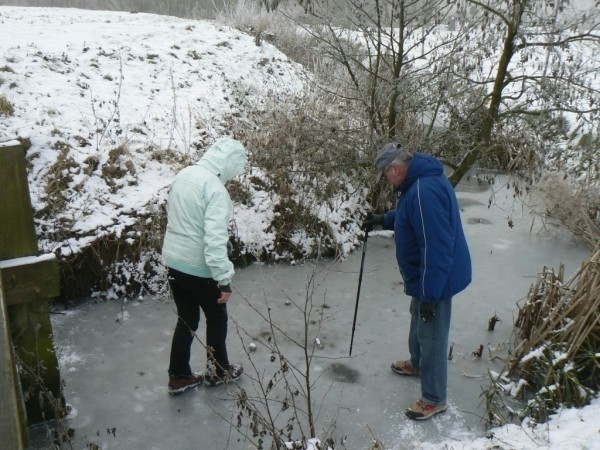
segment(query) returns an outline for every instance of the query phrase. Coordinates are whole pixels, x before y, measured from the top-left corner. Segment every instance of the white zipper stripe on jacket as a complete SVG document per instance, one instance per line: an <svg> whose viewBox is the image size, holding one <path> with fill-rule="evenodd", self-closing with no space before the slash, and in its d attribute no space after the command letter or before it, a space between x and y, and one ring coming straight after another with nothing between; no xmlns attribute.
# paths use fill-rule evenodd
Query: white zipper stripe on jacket
<svg viewBox="0 0 600 450"><path fill-rule="evenodd" d="M422 282L422 299L425 294L425 281L427 269L427 237L425 231L424 221L421 202L420 189L420 178L417 181L417 193L419 204L419 210L421 217L422 226L423 230L422 231L425 245L424 264L424 270Z"/></svg>

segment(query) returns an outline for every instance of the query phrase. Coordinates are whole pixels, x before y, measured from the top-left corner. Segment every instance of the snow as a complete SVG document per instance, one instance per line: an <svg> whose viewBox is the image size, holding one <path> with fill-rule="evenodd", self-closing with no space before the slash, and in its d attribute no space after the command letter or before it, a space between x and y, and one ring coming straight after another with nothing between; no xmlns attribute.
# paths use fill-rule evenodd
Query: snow
<svg viewBox="0 0 600 450"><path fill-rule="evenodd" d="M11 140L13 141L1 142L0 143L0 148L6 147L10 147L20 145L20 142L17 140Z"/></svg>
<svg viewBox="0 0 600 450"><path fill-rule="evenodd" d="M21 257L7 260L0 261L0 269L4 269L21 266L31 265L46 261L55 259L55 255L51 254L45 254L45 255Z"/></svg>
<svg viewBox="0 0 600 450"><path fill-rule="evenodd" d="M226 124L246 102L259 102L265 91L293 94L302 90L307 73L267 42L257 47L253 37L211 21L197 21L147 14L50 8L24 8L0 6L0 68L11 68L0 72L1 92L15 107L14 115L0 119L0 147L16 144L15 137L31 139L29 188L34 208L40 210L47 206L45 192L47 175L59 156L61 147L74 164L65 166L63 175L70 181L64 189L68 200L61 216L75 219L72 230L77 237L62 241L41 242L47 251L60 251L64 256L76 252L104 233L120 233L140 214L151 214L153 206L162 202L176 169L153 158L153 151L167 148L192 162L203 148L226 131ZM452 439L437 444L419 443L417 448L446 449L524 449L529 448L600 449L600 398L582 409L563 409L544 424L509 425L491 430L486 438L458 440ZM265 230L271 218L274 194L256 191L252 206L235 205L236 229L243 242L254 242L258 250L273 240ZM127 173L117 190L111 188L102 173L102 166L114 164ZM319 217L335 223L342 219L333 212L356 208L337 198L333 208L322 208ZM339 237L345 253L356 245L356 230L347 230L348 235ZM67 350L61 364L82 365L85 358ZM128 154L111 162L109 152L124 142L128 145ZM130 320L130 313L123 310L116 319L122 322ZM511 244L497 239L494 245L499 251ZM97 158L97 167L93 167L92 157ZM135 170L126 165L130 160Z"/></svg>
<svg viewBox="0 0 600 450"><path fill-rule="evenodd" d="M322 449L320 440L318 439L309 439L307 443L307 445L306 450L318 450ZM298 448L298 443L286 443L286 448L289 449L293 449L291 450ZM332 450L328 446L326 450Z"/></svg>
<svg viewBox="0 0 600 450"><path fill-rule="evenodd" d="M490 430L488 434L489 438L481 438L468 442L456 442L448 441L442 444L422 447L430 449L452 449L459 450L503 449L522 450L535 448L540 450L563 449L585 449L589 450L600 449L600 398L596 398L591 404L580 409L566 409L552 415L549 421L543 424L531 423L527 420L520 426L512 424Z"/></svg>

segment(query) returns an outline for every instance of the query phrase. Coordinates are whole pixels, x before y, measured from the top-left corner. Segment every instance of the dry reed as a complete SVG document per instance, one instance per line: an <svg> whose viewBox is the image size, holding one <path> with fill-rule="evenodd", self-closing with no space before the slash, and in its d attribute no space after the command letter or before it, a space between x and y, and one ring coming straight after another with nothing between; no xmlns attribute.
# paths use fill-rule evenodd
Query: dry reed
<svg viewBox="0 0 600 450"><path fill-rule="evenodd" d="M600 285L600 240L592 255L567 282L563 282L564 270L562 264L557 274L545 267L526 297L526 303L521 307L515 324L516 329L515 350L508 364L508 376L512 378L519 377L526 381L529 389L537 397L528 408L536 410L534 415L541 419L560 405L582 406L588 403L594 393L600 389Z"/></svg>
<svg viewBox="0 0 600 450"><path fill-rule="evenodd" d="M600 332L600 241L593 254L567 282L563 284L564 266L560 267L558 275L546 268L538 277L536 284L531 287L527 297L527 303L521 308L515 325L519 328L518 344L515 350L515 359L511 366L511 371L515 368L521 358L545 342L561 342L567 344L567 357L572 358L579 351L587 338L592 338ZM600 341L597 341L595 348L600 348Z"/></svg>

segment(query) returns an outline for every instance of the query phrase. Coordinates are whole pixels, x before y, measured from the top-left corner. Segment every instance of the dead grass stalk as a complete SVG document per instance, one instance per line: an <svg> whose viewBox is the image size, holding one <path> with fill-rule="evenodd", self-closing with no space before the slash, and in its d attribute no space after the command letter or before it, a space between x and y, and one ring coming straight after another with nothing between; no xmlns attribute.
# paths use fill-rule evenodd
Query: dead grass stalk
<svg viewBox="0 0 600 450"><path fill-rule="evenodd" d="M515 325L516 335L514 353L508 364L508 376L523 378L536 398L530 404L530 410L537 419L545 419L548 413L555 410L561 405L578 407L586 405L600 386L600 357L596 350L600 347L600 240L592 255L568 281L564 282L564 265L557 273L545 267L535 283L530 289L524 305L520 307Z"/></svg>

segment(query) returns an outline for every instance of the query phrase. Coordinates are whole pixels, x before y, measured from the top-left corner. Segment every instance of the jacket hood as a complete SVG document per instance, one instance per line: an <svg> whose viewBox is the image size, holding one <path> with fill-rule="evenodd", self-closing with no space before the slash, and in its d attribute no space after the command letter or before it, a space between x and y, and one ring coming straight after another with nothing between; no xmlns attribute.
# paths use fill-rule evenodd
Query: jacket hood
<svg viewBox="0 0 600 450"><path fill-rule="evenodd" d="M432 156L418 152L416 152L409 166L406 177L402 183L397 189L398 191L402 192L406 191L413 182L419 178L430 176L437 176L443 173L443 164L437 159Z"/></svg>
<svg viewBox="0 0 600 450"><path fill-rule="evenodd" d="M238 141L227 136L216 141L204 154L196 164L207 169L216 175L224 183L231 179L244 173L247 160L247 153L243 145Z"/></svg>

